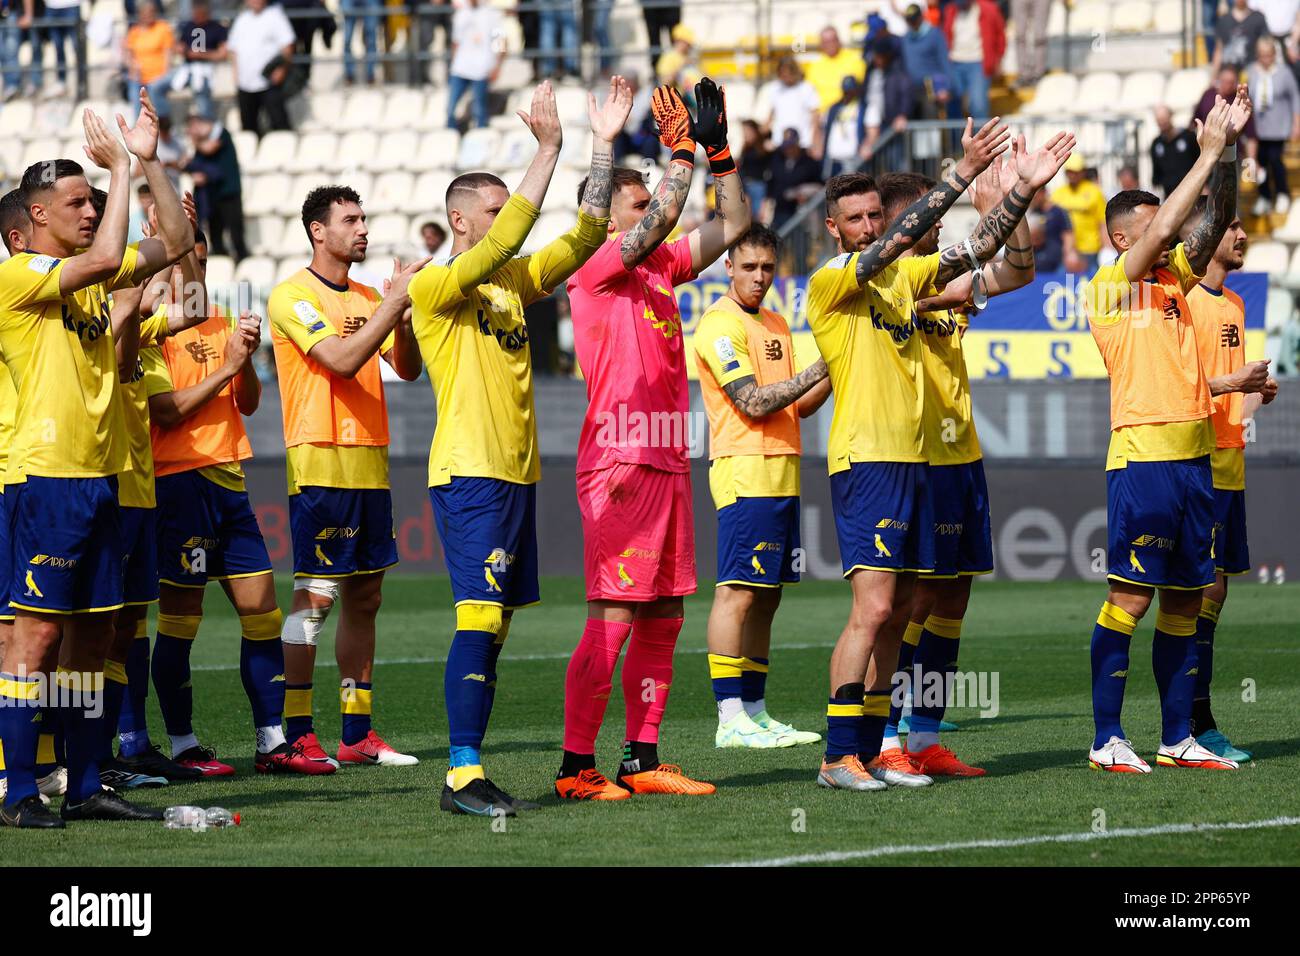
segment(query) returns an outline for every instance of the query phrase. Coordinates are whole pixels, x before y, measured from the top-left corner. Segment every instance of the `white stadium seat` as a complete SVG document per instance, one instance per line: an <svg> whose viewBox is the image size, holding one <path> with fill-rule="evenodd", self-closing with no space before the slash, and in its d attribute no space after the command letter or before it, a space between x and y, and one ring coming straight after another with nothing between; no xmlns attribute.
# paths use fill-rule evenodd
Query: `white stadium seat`
<svg viewBox="0 0 1300 956"><path fill-rule="evenodd" d="M348 95L341 117L336 117L335 129L351 130L364 129L373 126L383 114L385 103L384 93L371 89L356 90Z"/></svg>
<svg viewBox="0 0 1300 956"><path fill-rule="evenodd" d="M248 171L257 151L258 141L256 133L249 131L240 130L231 132L232 137L241 166L244 171Z"/></svg>
<svg viewBox="0 0 1300 956"><path fill-rule="evenodd" d="M246 236L249 247L258 254L265 255L271 254L270 250L274 250L280 241L284 231L284 223L282 218L278 216L249 217L246 222Z"/></svg>
<svg viewBox="0 0 1300 956"><path fill-rule="evenodd" d="M496 153L500 167L508 169L527 165L535 153L537 143L531 132L516 121L517 128L503 134Z"/></svg>
<svg viewBox="0 0 1300 956"><path fill-rule="evenodd" d="M299 125L300 130L307 132L324 129L332 130L338 128L344 107L344 95L336 92L314 92L311 96L306 98L308 105L308 112Z"/></svg>
<svg viewBox="0 0 1300 956"><path fill-rule="evenodd" d="M1286 246L1279 242L1265 241L1249 246L1246 253L1243 269L1248 272L1261 272L1282 275L1288 270L1289 258Z"/></svg>
<svg viewBox="0 0 1300 956"><path fill-rule="evenodd" d="M279 213L286 196L290 193L292 181L287 173L270 173L255 177L250 188L244 189L244 212L246 216L266 215Z"/></svg>
<svg viewBox="0 0 1300 956"><path fill-rule="evenodd" d="M298 145L298 136L294 131L269 131L259 142L257 151L248 169L253 172L279 172L288 171Z"/></svg>
<svg viewBox="0 0 1300 956"><path fill-rule="evenodd" d="M1291 207L1284 225L1273 233L1273 240L1289 243L1300 243L1300 203L1294 203Z"/></svg>
<svg viewBox="0 0 1300 956"><path fill-rule="evenodd" d="M1104 35L1111 25L1111 5L1103 0L1083 0L1071 10L1069 21L1070 32L1072 36Z"/></svg>
<svg viewBox="0 0 1300 956"><path fill-rule="evenodd" d="M1120 107L1119 97L1122 85L1122 81L1117 73L1106 71L1089 73L1080 81L1076 97L1069 111L1085 114L1107 113L1116 112Z"/></svg>
<svg viewBox="0 0 1300 956"><path fill-rule="evenodd" d="M247 281L256 289L269 289L274 284L275 276L275 264L273 259L260 256L251 256L241 261L235 268L234 277L235 282Z"/></svg>
<svg viewBox="0 0 1300 956"><path fill-rule="evenodd" d="M1134 2L1123 2L1114 4L1111 20L1111 30L1117 33L1136 33L1145 32L1152 24L1152 5L1148 3Z"/></svg>
<svg viewBox="0 0 1300 956"><path fill-rule="evenodd" d="M24 137L33 126L33 107L32 102L24 99L15 99L0 107L0 137L7 139Z"/></svg>
<svg viewBox="0 0 1300 956"><path fill-rule="evenodd" d="M406 215L396 214L384 214L368 219L369 235L371 246L385 251L404 247L409 243L408 232L408 221Z"/></svg>
<svg viewBox="0 0 1300 956"><path fill-rule="evenodd" d="M400 88L393 91L387 96L382 113L371 118L371 125L383 130L409 130L416 129L425 112L427 95L425 91L407 88Z"/></svg>
<svg viewBox="0 0 1300 956"><path fill-rule="evenodd" d="M1157 71L1143 70L1125 76L1119 98L1119 104L1123 111L1134 114L1145 113L1163 100L1166 81L1165 74Z"/></svg>
<svg viewBox="0 0 1300 956"><path fill-rule="evenodd" d="M1036 87L1034 99L1024 106L1022 112L1029 115L1039 116L1068 111L1072 108L1078 89L1078 80L1072 74L1054 73L1044 77Z"/></svg>
<svg viewBox="0 0 1300 956"><path fill-rule="evenodd" d="M340 143L337 161L333 164L334 168L347 172L353 170L369 168L378 148L378 136L370 130L353 129L346 133Z"/></svg>
<svg viewBox="0 0 1300 956"><path fill-rule="evenodd" d="M367 215L403 211L411 201L415 183L415 178L411 173L403 171L388 171L376 177L372 190L363 199Z"/></svg>
<svg viewBox="0 0 1300 956"><path fill-rule="evenodd" d="M1188 68L1177 71L1170 76L1165 86L1164 103L1177 114L1185 110L1189 113L1194 108L1210 84L1206 71L1200 68Z"/></svg>
<svg viewBox="0 0 1300 956"><path fill-rule="evenodd" d="M464 171L488 168L494 165L499 136L496 131L489 129L472 129L462 137L455 163L456 170Z"/></svg>
<svg viewBox="0 0 1300 956"><path fill-rule="evenodd" d="M414 171L437 170L449 170L454 167L456 155L459 149L460 135L456 130L446 129L435 129L423 134L410 168Z"/></svg>
<svg viewBox="0 0 1300 956"><path fill-rule="evenodd" d="M409 169L416 167L420 133L415 130L395 130L384 133L379 143L377 152L368 164L368 168L376 174L392 170Z"/></svg>
<svg viewBox="0 0 1300 956"><path fill-rule="evenodd" d="M233 281L234 269L233 260L227 256L211 255L207 260L206 283L210 288L227 285Z"/></svg>
<svg viewBox="0 0 1300 956"><path fill-rule="evenodd" d="M31 140L26 144L22 164L24 169L32 164L58 158L61 154L62 144L57 138L40 138ZM82 165L91 165L87 162Z"/></svg>
<svg viewBox="0 0 1300 956"><path fill-rule="evenodd" d="M452 178L452 173L436 170L421 172L416 179L408 203L408 209L426 208L433 217L440 220L444 217L446 189ZM506 180L509 185L513 185L510 180Z"/></svg>
<svg viewBox="0 0 1300 956"><path fill-rule="evenodd" d="M317 131L303 134L299 138L295 154L283 167L286 172L301 173L316 171L333 167L338 151L338 137L331 131Z"/></svg>
<svg viewBox="0 0 1300 956"><path fill-rule="evenodd" d="M1295 276L1300 275L1300 245L1294 249L1290 259L1288 271L1290 275Z"/></svg>

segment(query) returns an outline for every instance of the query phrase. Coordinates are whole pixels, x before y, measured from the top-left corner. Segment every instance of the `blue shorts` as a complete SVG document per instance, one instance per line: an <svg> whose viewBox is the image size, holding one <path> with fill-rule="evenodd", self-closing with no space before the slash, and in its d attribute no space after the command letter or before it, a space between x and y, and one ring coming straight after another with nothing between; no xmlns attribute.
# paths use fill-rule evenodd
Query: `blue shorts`
<svg viewBox="0 0 1300 956"><path fill-rule="evenodd" d="M988 493L982 459L967 464L930 466L928 476L934 520L934 577L991 574L994 565Z"/></svg>
<svg viewBox="0 0 1300 956"><path fill-rule="evenodd" d="M6 501L1 487L0 489L0 621L12 621L14 616L13 611L9 604L12 564L12 558L10 550L10 537Z"/></svg>
<svg viewBox="0 0 1300 956"><path fill-rule="evenodd" d="M346 489L310 486L301 486L299 493L289 497L289 511L294 553L294 576L331 578L378 572L395 566L398 562L393 519L391 494L388 489Z"/></svg>
<svg viewBox="0 0 1300 956"><path fill-rule="evenodd" d="M158 558L161 582L180 587L204 587L209 580L244 577L270 572L272 567L264 541L246 491L236 491L222 487L193 470L156 478L158 524Z"/></svg>
<svg viewBox="0 0 1300 956"><path fill-rule="evenodd" d="M128 605L146 605L157 601L159 596L158 581L156 508L121 507L121 517L124 558L123 583L124 603Z"/></svg>
<svg viewBox="0 0 1300 956"><path fill-rule="evenodd" d="M6 494L11 552L10 595L13 608L46 613L79 613L115 610L123 605L123 559L122 536L117 477L71 478L29 476L25 482L8 485Z"/></svg>
<svg viewBox="0 0 1300 956"><path fill-rule="evenodd" d="M429 488L430 497L456 604L469 603L496 604L508 609L539 603L536 527L536 484L525 485L484 477L453 477L449 483Z"/></svg>
<svg viewBox="0 0 1300 956"><path fill-rule="evenodd" d="M798 583L801 574L795 568L795 553L800 547L800 500L798 496L783 497L742 497L718 511L717 583L770 587Z"/></svg>
<svg viewBox="0 0 1300 956"><path fill-rule="evenodd" d="M1230 490L1214 489L1214 534L1212 555L1216 570L1226 575L1237 575L1246 573L1251 567L1248 546L1244 490Z"/></svg>
<svg viewBox="0 0 1300 956"><path fill-rule="evenodd" d="M932 504L928 486L928 465L924 463L853 462L848 469L830 476L833 509L845 578L856 569L904 572L933 570L935 561Z"/></svg>
<svg viewBox="0 0 1300 956"><path fill-rule="evenodd" d="M1152 587L1196 590L1215 582L1212 553L1214 518L1212 480L1209 456L1179 461L1129 462L1126 468L1107 471L1109 579Z"/></svg>

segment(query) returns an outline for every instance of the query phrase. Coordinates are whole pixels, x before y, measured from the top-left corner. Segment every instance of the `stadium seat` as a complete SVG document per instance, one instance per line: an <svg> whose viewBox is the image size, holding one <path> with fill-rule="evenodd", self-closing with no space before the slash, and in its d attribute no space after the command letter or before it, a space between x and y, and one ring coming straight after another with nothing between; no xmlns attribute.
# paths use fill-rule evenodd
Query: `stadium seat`
<svg viewBox="0 0 1300 956"><path fill-rule="evenodd" d="M265 250L262 254L272 258L296 257L304 263L310 256L311 246L299 212L297 215L289 216L279 219L281 226L276 242Z"/></svg>
<svg viewBox="0 0 1300 956"><path fill-rule="evenodd" d="M527 165L536 153L536 141L531 132L516 121L516 128L504 133L496 152L499 165L504 168L510 169Z"/></svg>
<svg viewBox="0 0 1300 956"><path fill-rule="evenodd" d="M374 127L383 114L385 106L385 92L373 89L360 89L349 94L341 116L336 118L334 128L348 130L360 130Z"/></svg>
<svg viewBox="0 0 1300 956"><path fill-rule="evenodd" d="M299 123L298 129L304 133L320 130L332 130L340 128L340 119L344 109L344 97L342 93L334 92L315 92L303 98L308 105L307 113Z"/></svg>
<svg viewBox="0 0 1300 956"><path fill-rule="evenodd" d="M295 273L303 268L306 263L302 255L300 254L296 256L290 256L280 259L276 264L274 274L275 281L277 284L286 280Z"/></svg>
<svg viewBox="0 0 1300 956"><path fill-rule="evenodd" d="M566 127L587 126L588 114L588 90L584 88L565 86L555 87L556 105L557 111L562 125Z"/></svg>
<svg viewBox="0 0 1300 956"><path fill-rule="evenodd" d="M1123 106L1119 99L1122 83L1118 73L1106 71L1089 73L1079 83L1076 97L1069 111L1088 114L1118 112Z"/></svg>
<svg viewBox="0 0 1300 956"><path fill-rule="evenodd" d="M365 169L369 167L378 150L378 137L373 131L361 129L354 129L343 136L340 142L337 161L333 164L334 168L346 172L358 169Z"/></svg>
<svg viewBox="0 0 1300 956"><path fill-rule="evenodd" d="M66 121L63 125L63 131L65 135L78 137L84 144L84 112L87 108L97 115L109 125L111 129L116 129L115 119L109 111L109 105L106 101L86 100L77 104L68 111Z"/></svg>
<svg viewBox="0 0 1300 956"><path fill-rule="evenodd" d="M270 173L254 177L251 188L244 189L244 211L246 216L278 214L286 196L290 195L292 182L288 174L280 173ZM246 184L249 177L245 177Z"/></svg>
<svg viewBox="0 0 1300 956"><path fill-rule="evenodd" d="M28 141L25 148L22 164L24 169L36 163L58 158L61 154L62 144L57 138L44 137ZM92 165L87 162L82 165Z"/></svg>
<svg viewBox="0 0 1300 956"><path fill-rule="evenodd" d="M1190 112L1197 104L1210 84L1205 70L1201 68L1189 68L1176 71L1169 78L1165 87L1164 102L1176 115L1185 110Z"/></svg>
<svg viewBox="0 0 1300 956"><path fill-rule="evenodd" d="M1300 203L1294 203L1288 213L1286 220L1283 226L1273 232L1273 240L1288 243L1300 243ZM1292 272L1300 271L1293 267Z"/></svg>
<svg viewBox="0 0 1300 956"><path fill-rule="evenodd" d="M206 283L210 288L228 285L233 281L234 271L234 263L230 257L213 255L209 257L207 264Z"/></svg>
<svg viewBox="0 0 1300 956"><path fill-rule="evenodd" d="M427 95L426 91L407 88L399 88L394 90L387 96L382 114L372 117L370 125L381 130L409 130L417 128L418 121L422 118L425 112Z"/></svg>
<svg viewBox="0 0 1300 956"><path fill-rule="evenodd" d="M1183 0L1160 0L1160 2L1152 4L1152 23L1158 27L1163 27L1167 31L1176 32L1178 25L1182 23L1186 5ZM1201 78L1203 83L1206 77L1206 71L1201 69Z"/></svg>
<svg viewBox="0 0 1300 956"><path fill-rule="evenodd" d="M406 248L409 244L409 224L406 216L399 214L384 214L368 220L369 238L372 247L384 252Z"/></svg>
<svg viewBox="0 0 1300 956"><path fill-rule="evenodd" d="M1166 83L1165 73L1145 70L1132 73L1124 78L1117 105L1122 111L1136 115L1145 114L1163 100Z"/></svg>
<svg viewBox="0 0 1300 956"><path fill-rule="evenodd" d="M1291 276L1300 276L1300 246L1297 246L1291 255L1287 272Z"/></svg>
<svg viewBox="0 0 1300 956"><path fill-rule="evenodd" d="M450 173L439 170L431 170L420 173L416 179L406 206L412 210L423 208L428 210L429 215L425 216L415 213L416 219L435 218L441 222L445 217L445 194L452 177ZM512 181L507 179L507 184L514 185Z"/></svg>
<svg viewBox="0 0 1300 956"><path fill-rule="evenodd" d="M230 132L242 170L247 173L250 169L250 165L256 153L258 145L257 135L250 131L239 130Z"/></svg>
<svg viewBox="0 0 1300 956"><path fill-rule="evenodd" d="M16 180L20 178L25 168L22 163L24 155L24 144L15 137L1 137L0 142L0 171L6 179Z"/></svg>
<svg viewBox="0 0 1300 956"><path fill-rule="evenodd" d="M370 192L363 197L363 203L368 215L402 211L407 208L412 199L415 182L414 176L409 172L393 170L378 175Z"/></svg>
<svg viewBox="0 0 1300 956"><path fill-rule="evenodd" d="M1145 32L1152 24L1152 5L1147 3L1133 2L1115 3L1112 11L1111 22L1111 30L1117 33L1136 33Z"/></svg>
<svg viewBox="0 0 1300 956"><path fill-rule="evenodd" d="M24 138L33 125L33 105L31 101L24 99L16 99L4 104L0 112L0 137L7 139Z"/></svg>
<svg viewBox="0 0 1300 956"><path fill-rule="evenodd" d="M282 167L285 172L302 173L332 168L338 152L338 137L331 131L317 131L304 134L299 137L295 154Z"/></svg>
<svg viewBox="0 0 1300 956"><path fill-rule="evenodd" d="M534 253L549 242L573 228L575 222L576 212L568 212L556 210L544 212L530 233L523 247L522 251L525 255Z"/></svg>
<svg viewBox="0 0 1300 956"><path fill-rule="evenodd" d="M464 171L488 168L496 165L496 156L499 134L492 129L472 129L462 137L456 159L455 168L460 171Z"/></svg>
<svg viewBox="0 0 1300 956"><path fill-rule="evenodd" d="M1082 0L1070 11L1069 24L1071 36L1082 36L1103 35L1110 29L1111 15L1111 4L1102 0Z"/></svg>
<svg viewBox="0 0 1300 956"><path fill-rule="evenodd" d="M287 170L295 154L298 144L298 135L291 131L272 131L265 134L259 142L257 151L248 167L249 172L278 172Z"/></svg>
<svg viewBox="0 0 1300 956"><path fill-rule="evenodd" d="M560 161L560 166L587 171L590 167L593 135L589 127L580 130L572 129L566 131L565 138L561 148ZM527 159L531 160L531 153Z"/></svg>
<svg viewBox="0 0 1300 956"><path fill-rule="evenodd" d="M275 274L275 261L269 258L260 256L251 256L241 261L234 269L234 282L248 281L255 290L268 290L274 284Z"/></svg>
<svg viewBox="0 0 1300 956"><path fill-rule="evenodd" d="M444 129L436 129L425 133L421 137L417 151L410 167L413 171L440 170L449 170L453 168L455 157L459 149L460 134L456 130Z"/></svg>
<svg viewBox="0 0 1300 956"><path fill-rule="evenodd" d="M581 171L559 166L553 176L543 204L543 213L569 211L571 217L576 215L578 186L589 170L589 168ZM571 228L573 224L572 220L561 231Z"/></svg>
<svg viewBox="0 0 1300 956"><path fill-rule="evenodd" d="M1287 272L1289 264L1289 258L1286 246L1280 242L1264 241L1249 246L1246 253L1243 269L1247 272L1260 272L1281 275Z"/></svg>
<svg viewBox="0 0 1300 956"><path fill-rule="evenodd" d="M1070 111L1073 106L1078 90L1078 80L1072 74L1062 73L1053 73L1044 77L1037 86L1034 99L1025 105L1022 111L1026 115L1039 116Z"/></svg>
<svg viewBox="0 0 1300 956"><path fill-rule="evenodd" d="M377 152L368 165L371 171L378 173L394 170L415 168L419 144L419 132L412 129L386 131L380 139Z"/></svg>
<svg viewBox="0 0 1300 956"><path fill-rule="evenodd" d="M256 253L262 255L271 255L273 250L277 247L284 233L284 220L278 216L260 216L247 219L247 236L249 247Z"/></svg>

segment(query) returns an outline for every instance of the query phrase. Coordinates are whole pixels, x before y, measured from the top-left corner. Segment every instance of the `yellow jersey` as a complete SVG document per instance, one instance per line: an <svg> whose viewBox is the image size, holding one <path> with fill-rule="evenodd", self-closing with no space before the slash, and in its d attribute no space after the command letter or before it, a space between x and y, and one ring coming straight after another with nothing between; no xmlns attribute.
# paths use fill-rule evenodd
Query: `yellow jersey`
<svg viewBox="0 0 1300 956"><path fill-rule="evenodd" d="M492 244L486 239L445 265L429 264L412 279L409 288L413 309L413 328L436 395L437 421L429 457L428 480L431 487L446 484L454 477L488 477L524 485L540 479L530 353L523 308L547 295L576 271L606 239L608 221L579 213L577 226L530 256L509 259L480 284L462 285L481 273L500 243L513 249L521 245L538 213L523 197L515 194L497 216Z"/></svg>
<svg viewBox="0 0 1300 956"><path fill-rule="evenodd" d="M1106 198L1099 186L1090 180L1084 180L1076 187L1066 184L1059 187L1051 194L1051 201L1069 214L1077 250L1080 255L1096 255L1101 249L1101 234L1105 221Z"/></svg>
<svg viewBox="0 0 1300 956"><path fill-rule="evenodd" d="M1246 364L1246 337L1244 304L1239 295L1227 288L1214 291L1199 283L1186 296L1195 330L1200 359L1207 378L1215 378L1235 372ZM1245 490L1243 411L1245 395L1240 392L1229 392L1212 397L1212 422L1217 444L1211 455L1213 487L1224 490Z"/></svg>
<svg viewBox="0 0 1300 956"><path fill-rule="evenodd" d="M119 395L122 406L130 460L130 469L120 475L118 493L121 507L152 508L156 506L154 464L152 450L148 399L150 394L144 381L146 373L142 353L136 359L132 375L120 383ZM153 346L167 334L167 318L164 304L151 316L140 320L140 350Z"/></svg>
<svg viewBox="0 0 1300 956"><path fill-rule="evenodd" d="M729 296L724 296L707 309L698 323L694 337L695 359L710 430L710 486L716 508L722 509L741 497L786 497L799 495L800 425L796 402L755 422L737 409L723 389L733 382L750 375L760 387L789 379L795 375L792 336L782 315L762 307L752 313Z"/></svg>
<svg viewBox="0 0 1300 956"><path fill-rule="evenodd" d="M866 64L862 56L861 51L843 47L835 57L821 56L807 67L805 77L818 93L823 122L828 109L843 98L843 80L850 75L860 82L865 78Z"/></svg>
<svg viewBox="0 0 1300 956"><path fill-rule="evenodd" d="M860 287L856 277L857 253L843 253L828 262L809 277L807 293L808 321L820 353L827 363L835 398L828 448L829 473L847 470L854 461L925 462L924 417L925 376L922 344L914 333L915 302L933 287L939 264L939 253L898 259Z"/></svg>
<svg viewBox="0 0 1300 956"><path fill-rule="evenodd" d="M979 460L982 456L972 412L969 379L962 346L962 333L968 325L968 318L949 309L918 313L916 323L923 345L922 356L925 375L925 393L923 417L926 458L929 464L941 466L965 464ZM929 294L938 294L933 288Z"/></svg>
<svg viewBox="0 0 1300 956"><path fill-rule="evenodd" d="M285 433L288 494L297 494L301 486L359 489L385 489L389 488L387 412L379 366L379 354L392 348L395 336L391 333L351 380L337 376L311 358L309 352L318 342L333 336L348 337L371 318L381 301L378 291L349 279L343 287L327 281L306 267L275 287L268 301L271 334L279 376Z"/></svg>
<svg viewBox="0 0 1300 956"><path fill-rule="evenodd" d="M26 251L0 263L0 350L9 368L18 397L7 482L22 481L27 475L74 478L103 477L122 473L131 467L110 320L109 293L133 283L139 247L128 245L117 273L109 279L63 297L58 285L65 260Z"/></svg>

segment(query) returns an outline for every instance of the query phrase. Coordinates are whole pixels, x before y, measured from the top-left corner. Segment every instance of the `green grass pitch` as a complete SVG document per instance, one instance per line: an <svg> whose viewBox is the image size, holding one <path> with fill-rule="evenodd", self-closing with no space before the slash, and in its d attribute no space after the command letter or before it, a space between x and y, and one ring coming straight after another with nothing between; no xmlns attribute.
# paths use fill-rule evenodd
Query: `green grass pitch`
<svg viewBox="0 0 1300 956"><path fill-rule="evenodd" d="M194 651L197 732L238 768L235 778L134 793L141 803L221 805L244 814L239 829L199 833L166 831L161 825L76 824L61 832L5 832L6 860L38 865L709 864L893 847L883 861L891 864L1250 865L1295 863L1300 857L1300 827L1151 835L1082 842L917 850L976 840L1000 841L1170 824L1247 822L1300 815L1300 748L1295 721L1300 694L1300 648L1294 640L1300 587L1235 584L1220 625L1216 653L1216 716L1233 741L1255 752L1256 760L1234 774L1157 768L1147 777L1090 772L1089 637L1105 589L1099 584L977 582L964 630L961 669L999 673L1000 714L985 720L970 708L949 714L963 728L947 740L960 756L988 768L985 779L943 780L924 790L855 794L816 787L819 745L761 752L714 749L715 713L703 651L710 590L689 599L660 754L720 787L713 798L642 797L614 804L561 804L550 789L560 755L564 670L586 614L579 580L546 579L543 605L518 612L505 652L484 758L490 775L511 793L542 800L544 810L497 822L437 811L447 751L441 670L454 628L447 579L394 575L386 582L375 682L376 725L389 741L421 759L415 768L348 767L325 779L254 775L249 710L238 679L237 622L219 589L209 588L206 617ZM840 582L809 582L789 590L776 622L768 701L778 718L823 733L828 655L847 615L848 587ZM1148 656L1154 612L1135 636L1124 723L1138 750L1152 760L1160 723ZM328 750L337 745L339 726L331 638L320 649L316 681L317 730ZM612 776L624 730L617 677L596 759ZM162 725L151 693L151 731L162 741ZM1243 681L1253 681L1255 701L1243 701ZM287 606L288 580L280 580L282 606Z"/></svg>

